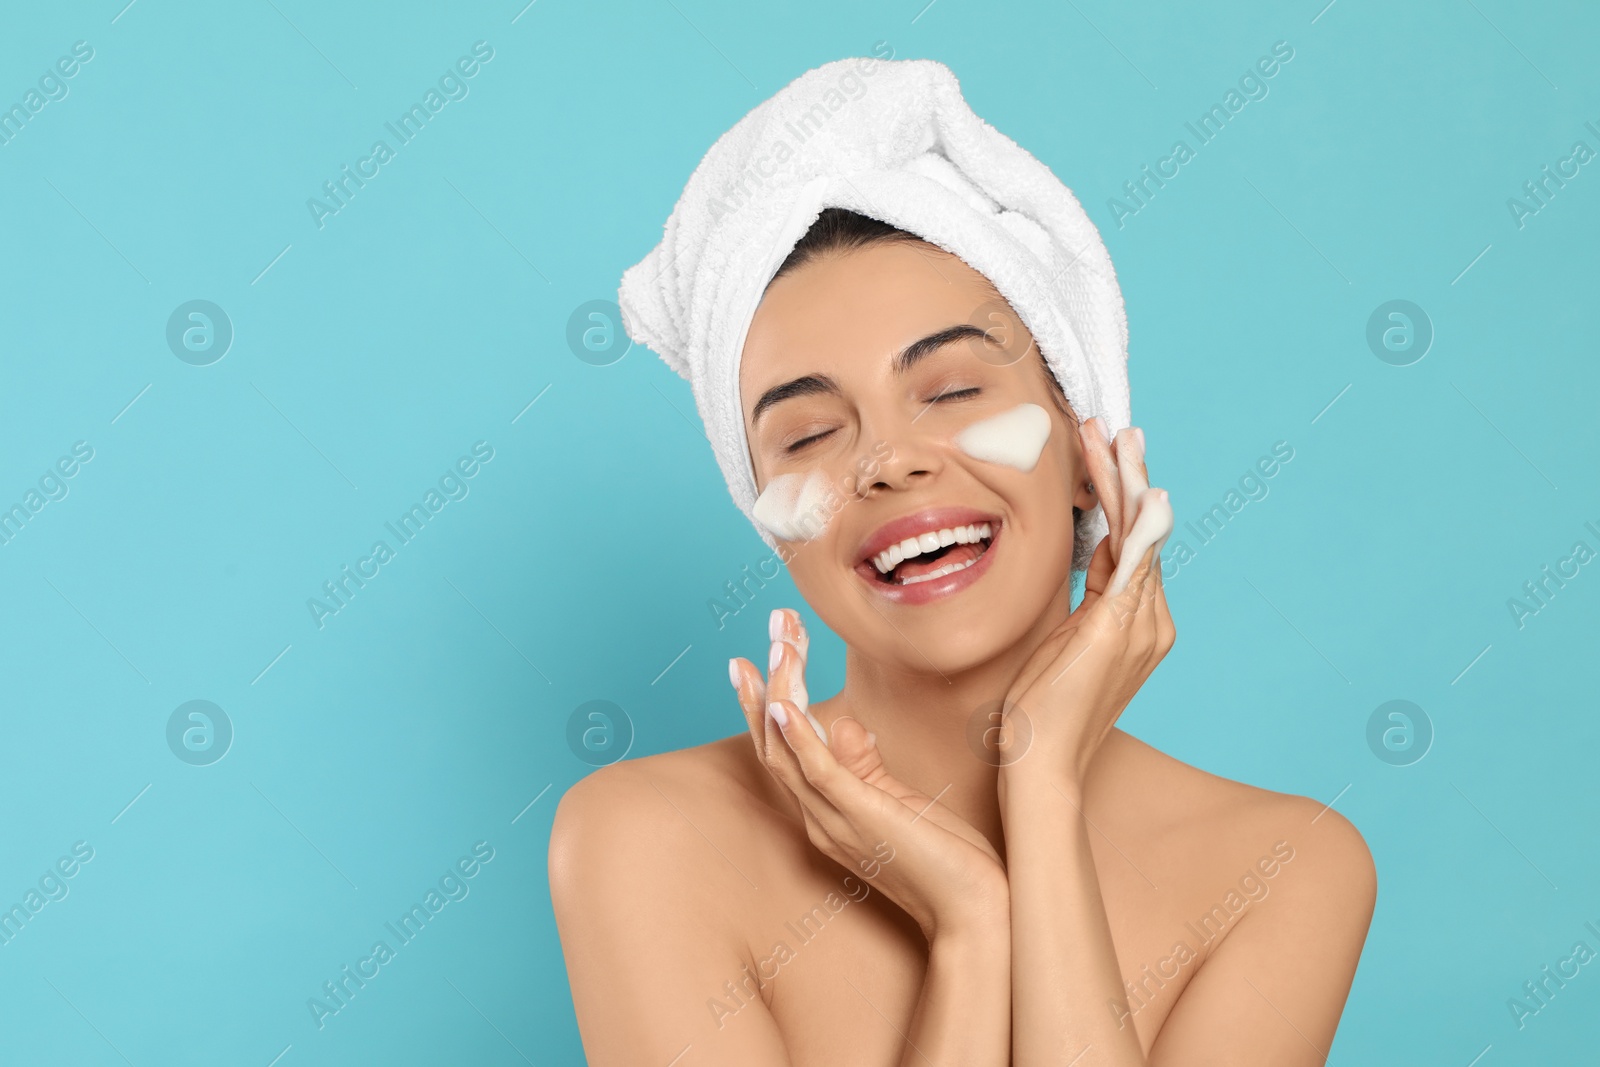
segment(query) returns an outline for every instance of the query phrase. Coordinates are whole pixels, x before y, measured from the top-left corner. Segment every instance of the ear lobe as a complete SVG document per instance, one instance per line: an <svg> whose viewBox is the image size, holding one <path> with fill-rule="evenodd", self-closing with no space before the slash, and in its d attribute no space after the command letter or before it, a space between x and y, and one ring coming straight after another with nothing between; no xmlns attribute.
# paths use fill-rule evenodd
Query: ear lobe
<svg viewBox="0 0 1600 1067"><path fill-rule="evenodd" d="M1085 513L1092 511L1101 504L1099 495L1092 483L1088 467L1088 455L1082 439L1083 424L1072 424L1077 433L1072 436L1069 447L1068 468L1078 470L1077 479L1071 489L1073 507Z"/></svg>

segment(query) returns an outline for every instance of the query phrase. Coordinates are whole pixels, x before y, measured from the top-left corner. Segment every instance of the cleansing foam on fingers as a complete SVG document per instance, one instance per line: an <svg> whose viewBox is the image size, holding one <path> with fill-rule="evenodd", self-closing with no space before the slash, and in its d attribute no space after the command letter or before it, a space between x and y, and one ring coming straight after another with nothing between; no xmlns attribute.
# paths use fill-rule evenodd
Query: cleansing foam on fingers
<svg viewBox="0 0 1600 1067"><path fill-rule="evenodd" d="M1051 420L1047 411L1037 404L1024 403L1000 414L968 426L956 436L955 443L963 452L981 461L1008 466L1029 473L1035 466L1051 431Z"/></svg>
<svg viewBox="0 0 1600 1067"><path fill-rule="evenodd" d="M1166 491L1158 488L1147 488L1141 493L1138 505L1138 515L1124 540L1116 570L1106 590L1107 595L1116 595L1126 588L1135 570L1145 554L1154 545L1156 549L1155 567L1160 567L1159 552L1174 527L1174 514Z"/></svg>

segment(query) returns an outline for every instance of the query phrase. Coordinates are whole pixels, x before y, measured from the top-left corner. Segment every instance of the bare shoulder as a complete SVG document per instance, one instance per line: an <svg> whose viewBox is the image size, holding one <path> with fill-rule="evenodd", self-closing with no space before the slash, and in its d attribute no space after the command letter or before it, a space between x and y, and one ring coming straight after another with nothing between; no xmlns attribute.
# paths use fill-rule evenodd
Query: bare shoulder
<svg viewBox="0 0 1600 1067"><path fill-rule="evenodd" d="M764 837L754 823L782 818L747 737L736 735L709 744L620 762L597 770L571 786L558 804L551 833L548 861L552 898L558 913L597 908L604 910L645 895L676 907L717 898L709 889L746 877L740 871L759 861L747 851Z"/></svg>
<svg viewBox="0 0 1600 1067"><path fill-rule="evenodd" d="M596 1064L664 1063L681 1054L686 1022L707 1016L707 999L740 977L750 958L748 935L762 896L755 887L783 884L772 875L772 857L785 835L760 832L763 818L781 826L783 814L766 802L751 740L741 735L693 748L622 762L593 772L566 791L555 814L549 849L550 893L587 1061ZM720 1034L721 1062L778 1062L784 1050L776 1026L764 1008L740 1015L742 1026Z"/></svg>
<svg viewBox="0 0 1600 1067"><path fill-rule="evenodd" d="M1167 848L1214 877L1235 883L1251 871L1256 880L1268 877L1312 910L1336 909L1364 932L1376 899L1377 878L1371 852L1356 826L1328 804L1310 797L1273 791L1215 775L1180 761L1120 731L1114 731L1117 802L1129 806Z"/></svg>
<svg viewBox="0 0 1600 1067"><path fill-rule="evenodd" d="M724 821L719 809L734 803L748 789L747 776L733 743L742 739L733 737L701 746L618 762L598 769L573 784L561 798L553 822L550 843L550 871L553 884L581 878L585 871L596 872L607 866L607 857L631 866L643 859L666 859L679 852L686 839L697 835L696 825Z"/></svg>

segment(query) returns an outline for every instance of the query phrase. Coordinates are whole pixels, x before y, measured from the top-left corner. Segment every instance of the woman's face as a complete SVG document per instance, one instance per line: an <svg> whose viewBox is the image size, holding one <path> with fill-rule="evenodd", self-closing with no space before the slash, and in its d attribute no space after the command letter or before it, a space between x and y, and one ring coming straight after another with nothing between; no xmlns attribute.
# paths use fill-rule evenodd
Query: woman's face
<svg viewBox="0 0 1600 1067"><path fill-rule="evenodd" d="M780 475L820 471L831 485L830 518L818 537L784 542L796 586L818 615L860 655L912 671L949 673L978 665L1016 645L1055 602L1066 609L1074 544L1073 507L1092 508L1076 420L1063 410L1029 334L984 277L955 257L922 242L894 241L817 258L773 281L753 318L742 355L739 387L758 491ZM960 430L1024 404L1040 405L1050 416L1050 434L1031 472L971 457L954 442ZM872 560L880 550L917 535L988 523L991 536L976 544L957 543L922 553L883 575ZM975 559L969 565L929 580L905 581Z"/></svg>

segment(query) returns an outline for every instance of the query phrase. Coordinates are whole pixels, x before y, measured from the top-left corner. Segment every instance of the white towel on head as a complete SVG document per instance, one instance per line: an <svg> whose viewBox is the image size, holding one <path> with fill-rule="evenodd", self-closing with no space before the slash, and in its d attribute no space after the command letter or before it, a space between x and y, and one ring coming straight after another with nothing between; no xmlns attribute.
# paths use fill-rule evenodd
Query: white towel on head
<svg viewBox="0 0 1600 1067"><path fill-rule="evenodd" d="M845 208L894 225L947 250L987 277L1021 317L1080 417L1099 416L1113 433L1129 424L1126 315L1115 273L1100 235L1070 190L1040 161L971 112L950 69L933 60L838 60L807 72L751 111L713 145L692 175L668 220L660 243L623 275L618 298L625 330L690 382L702 420L734 499L770 546L777 544L751 514L757 495L739 394L739 364L748 326L771 277L824 207ZM1081 569L1107 526L1098 506L1080 522L1075 565Z"/></svg>

